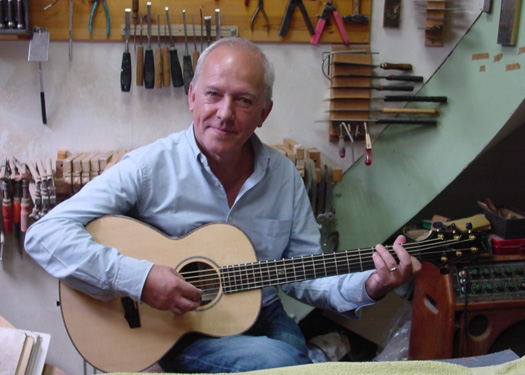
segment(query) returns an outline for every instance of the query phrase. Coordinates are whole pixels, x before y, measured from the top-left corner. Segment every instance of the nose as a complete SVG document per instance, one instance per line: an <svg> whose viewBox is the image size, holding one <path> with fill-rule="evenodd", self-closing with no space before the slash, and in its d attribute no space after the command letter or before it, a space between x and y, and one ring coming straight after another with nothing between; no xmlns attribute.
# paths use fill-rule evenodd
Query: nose
<svg viewBox="0 0 525 375"><path fill-rule="evenodd" d="M233 119L234 117L234 102L232 98L228 96L224 96L220 102L218 103L217 116L221 121L225 122Z"/></svg>

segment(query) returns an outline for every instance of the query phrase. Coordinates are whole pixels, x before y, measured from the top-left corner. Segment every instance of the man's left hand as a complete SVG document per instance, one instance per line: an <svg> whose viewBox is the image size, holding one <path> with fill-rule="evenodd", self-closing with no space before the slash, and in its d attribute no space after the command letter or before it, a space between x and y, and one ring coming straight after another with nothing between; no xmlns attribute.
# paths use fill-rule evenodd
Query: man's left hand
<svg viewBox="0 0 525 375"><path fill-rule="evenodd" d="M365 284L368 295L373 299L378 300L394 289L401 285L409 283L421 270L421 264L416 258L411 256L404 248L403 245L406 241L405 237L401 235L394 241L393 249L399 260L399 264L391 253L382 245L376 245L376 251L373 255L373 259L376 271L370 275Z"/></svg>

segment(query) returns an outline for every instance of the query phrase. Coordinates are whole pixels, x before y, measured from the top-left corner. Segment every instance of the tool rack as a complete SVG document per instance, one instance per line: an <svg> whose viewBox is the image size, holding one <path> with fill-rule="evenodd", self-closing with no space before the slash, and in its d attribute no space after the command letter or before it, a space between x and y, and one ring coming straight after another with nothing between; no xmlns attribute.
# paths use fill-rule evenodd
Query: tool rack
<svg viewBox="0 0 525 375"><path fill-rule="evenodd" d="M22 17L23 19L21 23L16 18L16 23L15 28L8 28L6 24L5 27L0 29L0 36L7 36L24 37L30 35L30 14L29 10L30 8L29 4L29 0L22 0L22 9L23 7ZM8 6L9 0L0 0L0 4L7 17ZM18 28L18 24L23 24L23 28ZM17 4L14 11L15 12L14 16L17 17L16 10ZM14 0L16 5L17 1L18 0Z"/></svg>
<svg viewBox="0 0 525 375"><path fill-rule="evenodd" d="M266 30L266 23L263 17L256 17L251 31L250 20L258 4L258 0L249 0L245 6L245 0L224 0L220 1L208 0L197 1L191 0L152 0L152 22L156 26L156 15L161 13L161 26L165 24L165 6L169 7L171 24L182 24L182 10L186 9L187 16L194 16L196 29L200 29L200 18L199 9L202 5L203 16L214 16L215 8L220 8L221 25L232 25L238 28L238 36L257 42L309 43L311 36L299 10L295 10L288 32L284 37L278 35L287 4L285 0L264 0L264 6L270 22L270 31ZM125 23L125 8L132 8L132 0L124 1L107 1L111 22L110 36L106 36L106 21L102 9L98 9L93 21L93 33L89 35L88 28L90 11L93 3L88 0L73 0L74 11L72 36L74 41L124 41L122 27ZM30 12L30 24L48 28L52 40L66 41L69 37L69 0L60 0L46 11L42 10L54 0L32 0ZM361 23L343 22L351 43L370 43L370 23ZM317 17L322 11L325 1L315 0L303 0L313 26L317 25ZM326 26L319 43L343 43L334 22ZM352 1L333 0L340 16L353 14ZM371 0L361 0L360 13L371 16ZM139 0L139 13L146 14L146 0ZM177 41L183 41L182 34L176 34Z"/></svg>

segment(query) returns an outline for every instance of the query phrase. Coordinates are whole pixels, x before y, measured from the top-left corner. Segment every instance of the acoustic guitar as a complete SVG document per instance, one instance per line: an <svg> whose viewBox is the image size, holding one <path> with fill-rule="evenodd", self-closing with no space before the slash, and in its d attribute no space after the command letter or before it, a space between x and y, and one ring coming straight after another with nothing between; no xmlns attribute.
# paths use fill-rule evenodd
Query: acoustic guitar
<svg viewBox="0 0 525 375"><path fill-rule="evenodd" d="M250 240L240 229L230 224L220 223L207 224L178 239L174 239L137 220L122 216L104 216L88 224L86 228L97 242L117 249L124 255L160 264L172 265L188 282L203 290L202 304L198 309L182 316L176 316L170 312L157 310L144 303L137 303L128 298L101 301L72 288L61 282L59 286L61 311L68 334L79 353L94 367L105 372L137 372L154 364L184 335L190 332L198 332L212 336L223 336L239 334L247 330L255 322L260 309L262 297L261 288L301 281L373 269L372 253L376 250L370 248L276 260L258 261ZM484 233L463 233L432 232L428 239L404 244L407 251L422 261L429 261L440 267L454 261L479 254L488 250L487 240ZM389 245L389 252L395 254Z"/></svg>

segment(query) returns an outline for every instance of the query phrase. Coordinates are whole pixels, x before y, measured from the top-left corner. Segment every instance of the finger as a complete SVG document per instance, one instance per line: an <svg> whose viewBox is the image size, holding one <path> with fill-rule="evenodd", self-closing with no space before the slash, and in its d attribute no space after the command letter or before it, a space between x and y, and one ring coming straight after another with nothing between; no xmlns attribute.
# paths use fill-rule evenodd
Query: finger
<svg viewBox="0 0 525 375"><path fill-rule="evenodd" d="M398 266L397 262L389 251L382 245L376 245L376 253L374 254L378 254L381 258L387 270L390 270Z"/></svg>

